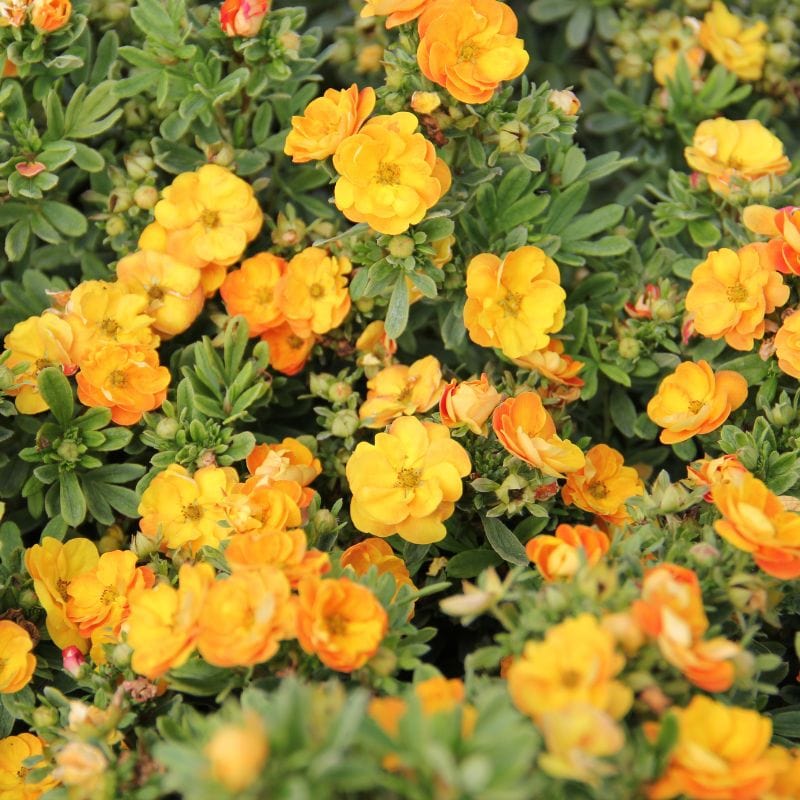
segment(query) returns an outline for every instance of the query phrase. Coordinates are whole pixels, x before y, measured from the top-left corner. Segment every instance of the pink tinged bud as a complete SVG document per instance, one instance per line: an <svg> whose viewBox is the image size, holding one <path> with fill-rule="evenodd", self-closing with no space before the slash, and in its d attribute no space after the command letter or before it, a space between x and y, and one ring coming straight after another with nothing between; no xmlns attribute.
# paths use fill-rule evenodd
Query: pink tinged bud
<svg viewBox="0 0 800 800"><path fill-rule="evenodd" d="M682 342L684 345L688 344L691 338L696 335L693 317L687 317L684 322L681 329L682 337Z"/></svg>
<svg viewBox="0 0 800 800"><path fill-rule="evenodd" d="M63 668L74 677L77 677L86 661L84 656L76 646L70 646L62 650Z"/></svg>
<svg viewBox="0 0 800 800"><path fill-rule="evenodd" d="M17 172L24 177L28 178L32 178L46 170L46 166L42 163L37 161L32 162L21 162L16 165Z"/></svg>
<svg viewBox="0 0 800 800"><path fill-rule="evenodd" d="M225 0L220 9L220 24L224 33L229 36L251 37L256 36L259 32L264 18L269 12L271 0Z"/></svg>

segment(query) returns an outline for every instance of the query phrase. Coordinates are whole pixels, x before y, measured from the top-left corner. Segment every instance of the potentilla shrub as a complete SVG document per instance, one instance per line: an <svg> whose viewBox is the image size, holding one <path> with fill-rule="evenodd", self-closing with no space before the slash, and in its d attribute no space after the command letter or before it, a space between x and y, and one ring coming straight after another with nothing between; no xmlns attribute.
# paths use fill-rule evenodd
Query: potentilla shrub
<svg viewBox="0 0 800 800"><path fill-rule="evenodd" d="M0 800L293 798L771 800L800 798L799 650L800 592L800 328L799 5L793 0L533 0L356 0L295 6L267 0L0 0L0 329Z"/></svg>

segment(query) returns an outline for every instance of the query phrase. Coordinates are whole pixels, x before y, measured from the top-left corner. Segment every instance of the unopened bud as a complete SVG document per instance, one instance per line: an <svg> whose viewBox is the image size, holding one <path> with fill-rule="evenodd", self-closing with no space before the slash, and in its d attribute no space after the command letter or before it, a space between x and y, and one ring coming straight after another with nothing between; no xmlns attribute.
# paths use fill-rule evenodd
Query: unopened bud
<svg viewBox="0 0 800 800"><path fill-rule="evenodd" d="M385 677L391 676L395 671L397 667L397 656L391 650L381 647L368 663L369 669L376 674Z"/></svg>
<svg viewBox="0 0 800 800"><path fill-rule="evenodd" d="M632 360L638 357L641 351L641 345L637 339L630 337L625 337L621 339L620 338L618 346L620 356L628 360Z"/></svg>
<svg viewBox="0 0 800 800"><path fill-rule="evenodd" d="M136 205L143 210L150 210L156 205L159 199L159 192L154 186L140 186L134 193L133 198Z"/></svg>
<svg viewBox="0 0 800 800"><path fill-rule="evenodd" d="M0 366L0 391L5 391L12 387L15 383L15 376L12 370L5 366Z"/></svg>
<svg viewBox="0 0 800 800"><path fill-rule="evenodd" d="M654 320L667 321L671 320L675 317L676 311L675 305L672 301L662 298L654 302L652 306L652 312Z"/></svg>
<svg viewBox="0 0 800 800"><path fill-rule="evenodd" d="M48 706L38 706L33 713L33 724L35 728L39 729L56 726L59 721L59 716L56 710Z"/></svg>
<svg viewBox="0 0 800 800"><path fill-rule="evenodd" d="M415 248L415 242L411 237L402 235L392 237L389 243L389 253L396 258L405 258L412 255Z"/></svg>
<svg viewBox="0 0 800 800"><path fill-rule="evenodd" d="M134 181L139 181L145 178L151 170L155 168L155 163L152 157L144 153L139 153L135 154L126 154L123 159L127 172Z"/></svg>
<svg viewBox="0 0 800 800"><path fill-rule="evenodd" d="M716 562L720 554L718 549L712 544L705 542L700 542L692 546L689 550L690 557L697 563L701 565L708 566Z"/></svg>
<svg viewBox="0 0 800 800"><path fill-rule="evenodd" d="M106 221L105 230L108 236L113 237L123 234L126 231L127 227L125 220L121 216L113 215Z"/></svg>
<svg viewBox="0 0 800 800"><path fill-rule="evenodd" d="M63 669L75 678L78 678L83 671L86 661L84 656L77 646L70 646L62 650L62 655Z"/></svg>
<svg viewBox="0 0 800 800"><path fill-rule="evenodd" d="M333 435L342 438L346 438L353 435L358 429L360 425L360 421L358 416L354 410L345 409L336 413L332 420L330 428Z"/></svg>
<svg viewBox="0 0 800 800"><path fill-rule="evenodd" d="M321 536L332 533L337 529L337 518L332 512L326 509L319 509L314 515L311 521L314 529L318 536Z"/></svg>
<svg viewBox="0 0 800 800"><path fill-rule="evenodd" d="M156 435L164 439L169 440L174 438L180 428L179 422L175 419L171 417L166 417L161 419L156 426Z"/></svg>
<svg viewBox="0 0 800 800"><path fill-rule="evenodd" d="M79 446L73 441L69 440L64 440L59 446L57 450L57 454L62 461L73 463L79 459L81 454Z"/></svg>
<svg viewBox="0 0 800 800"><path fill-rule="evenodd" d="M333 403L341 403L346 401L352 394L353 390L349 383L345 381L337 381L329 387L328 394L328 399Z"/></svg>
<svg viewBox="0 0 800 800"><path fill-rule="evenodd" d="M109 197L109 210L116 213L121 213L130 209L133 204L133 194L127 187L118 187L112 191Z"/></svg>

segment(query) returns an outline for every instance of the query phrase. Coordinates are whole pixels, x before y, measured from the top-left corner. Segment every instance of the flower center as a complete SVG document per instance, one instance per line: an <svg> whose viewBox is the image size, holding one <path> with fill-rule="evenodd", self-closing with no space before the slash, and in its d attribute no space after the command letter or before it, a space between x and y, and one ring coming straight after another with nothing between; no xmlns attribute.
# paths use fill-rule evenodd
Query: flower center
<svg viewBox="0 0 800 800"><path fill-rule="evenodd" d="M39 358L35 363L35 370L37 374L44 369L52 365L52 362L45 358Z"/></svg>
<svg viewBox="0 0 800 800"><path fill-rule="evenodd" d="M183 516L185 521L198 521L202 516L202 511L196 501L182 507Z"/></svg>
<svg viewBox="0 0 800 800"><path fill-rule="evenodd" d="M291 334L287 339L287 343L290 349L294 350L301 349L303 345L303 340L295 334Z"/></svg>
<svg viewBox="0 0 800 800"><path fill-rule="evenodd" d="M732 303L741 303L746 301L748 297L747 289L740 283L736 283L736 284L727 288L727 298Z"/></svg>
<svg viewBox="0 0 800 800"><path fill-rule="evenodd" d="M518 315L521 308L523 297L520 293L509 292L499 303L500 307L504 310L507 315L514 317Z"/></svg>
<svg viewBox="0 0 800 800"><path fill-rule="evenodd" d="M310 296L315 299L322 297L325 293L324 289L319 283L315 283L310 286L309 291Z"/></svg>
<svg viewBox="0 0 800 800"><path fill-rule="evenodd" d="M470 41L464 44L459 51L458 56L458 63L469 62L474 62L481 53L481 48L476 45L475 43Z"/></svg>
<svg viewBox="0 0 800 800"><path fill-rule="evenodd" d="M102 605L107 606L111 604L119 596L115 589L111 586L106 586L103 591L100 597L100 601Z"/></svg>
<svg viewBox="0 0 800 800"><path fill-rule="evenodd" d="M566 688L575 688L580 684L581 676L577 670L567 669L562 674L562 685Z"/></svg>
<svg viewBox="0 0 800 800"><path fill-rule="evenodd" d="M346 618L339 614L335 614L326 619L326 626L330 634L336 636L340 636L346 633L347 629L347 622Z"/></svg>
<svg viewBox="0 0 800 800"><path fill-rule="evenodd" d="M56 587L58 592L62 599L62 600L66 601L69 599L67 590L69 586L69 581L62 578L59 578L56 583Z"/></svg>
<svg viewBox="0 0 800 800"><path fill-rule="evenodd" d="M384 185L395 185L399 182L400 174L400 168L398 165L391 163L380 162L378 166L376 177L377 182Z"/></svg>
<svg viewBox="0 0 800 800"><path fill-rule="evenodd" d="M269 305L273 302L274 296L273 290L270 288L264 288L256 293L256 298L259 304L264 305Z"/></svg>
<svg viewBox="0 0 800 800"><path fill-rule="evenodd" d="M110 318L104 318L101 322L99 327L101 332L110 337L116 337L116 335L120 329L120 325L114 320Z"/></svg>
<svg viewBox="0 0 800 800"><path fill-rule="evenodd" d="M157 301L163 299L164 294L164 290L158 285L152 285L148 290L148 297L152 300Z"/></svg>
<svg viewBox="0 0 800 800"><path fill-rule="evenodd" d="M609 493L607 486L601 482L593 482L588 485L587 489L590 495L596 499L603 499L607 497Z"/></svg>
<svg viewBox="0 0 800 800"><path fill-rule="evenodd" d="M200 219L201 223L206 229L211 228L216 228L219 224L219 212L207 209L202 212Z"/></svg>
<svg viewBox="0 0 800 800"><path fill-rule="evenodd" d="M108 383L113 387L119 388L125 386L127 382L127 377L123 371L119 370L113 370L108 377Z"/></svg>
<svg viewBox="0 0 800 800"><path fill-rule="evenodd" d="M702 409L703 405L702 401L696 400L691 400L688 405L689 411L693 414L697 414Z"/></svg>
<svg viewBox="0 0 800 800"><path fill-rule="evenodd" d="M421 481L421 470L410 468L402 468L397 474L397 480L395 485L406 490L411 490L417 487Z"/></svg>

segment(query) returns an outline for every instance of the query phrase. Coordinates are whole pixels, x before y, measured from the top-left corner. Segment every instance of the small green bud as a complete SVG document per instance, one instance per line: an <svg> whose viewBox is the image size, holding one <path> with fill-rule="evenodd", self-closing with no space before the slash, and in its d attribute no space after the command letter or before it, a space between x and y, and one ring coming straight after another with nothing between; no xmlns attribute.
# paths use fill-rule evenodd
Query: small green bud
<svg viewBox="0 0 800 800"><path fill-rule="evenodd" d="M148 174L155 167L155 163L152 157L144 153L138 153L134 154L128 154L123 157L124 163L129 176L136 181L143 180Z"/></svg>
<svg viewBox="0 0 800 800"><path fill-rule="evenodd" d="M362 313L367 314L371 312L374 307L375 303L374 299L370 297L362 297L357 300L355 304L357 309Z"/></svg>
<svg viewBox="0 0 800 800"><path fill-rule="evenodd" d="M353 435L358 429L360 425L359 417L354 410L345 409L336 413L331 422L330 429L334 436L345 438Z"/></svg>
<svg viewBox="0 0 800 800"><path fill-rule="evenodd" d="M132 653L132 649L127 643L119 643L112 649L110 656L111 663L118 668L123 669L127 668L130 664Z"/></svg>
<svg viewBox="0 0 800 800"><path fill-rule="evenodd" d="M108 236L114 237L122 234L126 231L127 227L125 220L121 216L113 215L106 221L105 230Z"/></svg>
<svg viewBox="0 0 800 800"><path fill-rule="evenodd" d="M394 673L397 667L397 658L396 654L387 648L380 648L375 655L368 663L369 669L376 674L383 677L389 677Z"/></svg>
<svg viewBox="0 0 800 800"><path fill-rule="evenodd" d="M15 376L12 370L3 365L0 365L0 391L4 391L12 387L15 383Z"/></svg>
<svg viewBox="0 0 800 800"><path fill-rule="evenodd" d="M327 395L331 403L343 403L353 394L353 390L349 383L345 381L337 381L329 387Z"/></svg>
<svg viewBox="0 0 800 800"><path fill-rule="evenodd" d="M47 706L39 706L33 711L32 719L34 728L39 729L54 727L59 723L59 716L57 712L54 708Z"/></svg>
<svg viewBox="0 0 800 800"><path fill-rule="evenodd" d="M309 388L312 394L321 397L327 397L331 387L336 381L335 377L328 373L311 373L309 380Z"/></svg>
<svg viewBox="0 0 800 800"><path fill-rule="evenodd" d="M671 301L667 299L662 298L655 301L652 307L653 318L660 321L668 321L675 318L676 310L675 304Z"/></svg>
<svg viewBox="0 0 800 800"><path fill-rule="evenodd" d="M625 337L621 339L620 338L618 346L620 356L628 360L632 360L638 357L641 351L641 345L639 341L631 337Z"/></svg>
<svg viewBox="0 0 800 800"><path fill-rule="evenodd" d="M156 205L159 199L159 192L154 186L141 186L134 192L133 199L138 207L145 210L150 210Z"/></svg>
<svg viewBox="0 0 800 800"><path fill-rule="evenodd" d="M337 529L337 518L332 512L326 509L319 509L314 515L311 521L317 537L332 533Z"/></svg>
<svg viewBox="0 0 800 800"><path fill-rule="evenodd" d="M59 446L57 450L57 454L63 461L73 463L77 461L81 455L80 447L73 441L69 440L64 440Z"/></svg>
<svg viewBox="0 0 800 800"><path fill-rule="evenodd" d="M777 427L785 427L791 425L794 421L796 417L796 412L792 404L784 393L777 404L772 407L765 410L765 414L770 422Z"/></svg>
<svg viewBox="0 0 800 800"><path fill-rule="evenodd" d="M174 438L180 427L179 421L171 417L166 417L161 419L156 426L156 434L163 439L170 440Z"/></svg>
<svg viewBox="0 0 800 800"><path fill-rule="evenodd" d="M38 597L33 589L29 588L22 591L19 596L18 601L20 608L27 611L40 607Z"/></svg>
<svg viewBox="0 0 800 800"><path fill-rule="evenodd" d="M407 258L413 254L415 247L415 242L411 237L403 235L395 236L390 240L388 248L391 255L397 258Z"/></svg>
<svg viewBox="0 0 800 800"><path fill-rule="evenodd" d="M126 187L118 187L113 190L109 197L109 210L116 213L121 213L130 209L133 204L133 193Z"/></svg>

